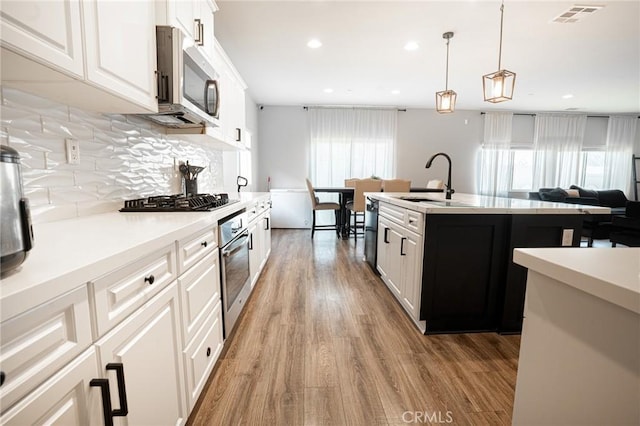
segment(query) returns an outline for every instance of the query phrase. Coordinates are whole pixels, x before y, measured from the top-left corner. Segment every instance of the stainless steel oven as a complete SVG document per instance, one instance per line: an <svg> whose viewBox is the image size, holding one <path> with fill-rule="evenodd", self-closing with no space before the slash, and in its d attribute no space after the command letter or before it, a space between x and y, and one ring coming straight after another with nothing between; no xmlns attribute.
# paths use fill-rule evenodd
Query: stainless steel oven
<svg viewBox="0 0 640 426"><path fill-rule="evenodd" d="M249 248L250 237L247 227L248 219L247 212L243 209L218 221L219 236L222 294L222 301L224 309L224 327L225 337L229 336L250 293Z"/></svg>

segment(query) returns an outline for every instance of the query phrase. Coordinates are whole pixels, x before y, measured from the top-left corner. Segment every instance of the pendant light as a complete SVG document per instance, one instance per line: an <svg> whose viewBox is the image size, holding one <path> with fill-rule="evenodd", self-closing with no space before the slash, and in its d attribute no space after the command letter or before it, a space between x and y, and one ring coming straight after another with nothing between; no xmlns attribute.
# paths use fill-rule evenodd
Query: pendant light
<svg viewBox="0 0 640 426"><path fill-rule="evenodd" d="M448 90L448 73L449 51L449 43L454 34L453 32L445 32L442 37L447 40L447 48L446 71L446 76L445 91L441 91L436 93L436 108L437 112L442 113L449 113L454 112L455 108L455 104L457 95L455 91L451 90Z"/></svg>
<svg viewBox="0 0 640 426"><path fill-rule="evenodd" d="M488 102L497 103L512 99L516 75L514 72L501 68L502 37L503 27L503 18L504 2L502 2L500 10L501 11L500 34L499 59L498 62L498 71L483 76L483 82L484 100Z"/></svg>

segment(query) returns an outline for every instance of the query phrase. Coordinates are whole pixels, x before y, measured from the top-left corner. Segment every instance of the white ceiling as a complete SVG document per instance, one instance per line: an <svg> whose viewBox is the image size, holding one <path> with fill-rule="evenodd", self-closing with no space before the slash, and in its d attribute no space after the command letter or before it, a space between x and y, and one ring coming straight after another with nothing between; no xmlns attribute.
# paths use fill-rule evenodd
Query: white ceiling
<svg viewBox="0 0 640 426"><path fill-rule="evenodd" d="M434 108L435 92L445 89L446 42L442 37L443 32L452 31L456 34L450 41L449 87L458 93L457 109L529 111L563 111L574 107L579 111L607 113L640 113L640 1L505 1L502 67L517 73L514 100L494 105L482 101L482 75L498 70L500 1L456 1L217 1L219 10L215 16L215 34L249 87L249 93L258 105L356 105ZM577 23L563 24L550 22L575 4L604 5L603 9ZM416 40L421 47L415 52L402 49L408 40ZM310 49L305 44L312 38L317 38L324 44L318 49ZM324 93L324 88L332 88L334 93ZM574 98L562 99L566 94L572 94Z"/></svg>

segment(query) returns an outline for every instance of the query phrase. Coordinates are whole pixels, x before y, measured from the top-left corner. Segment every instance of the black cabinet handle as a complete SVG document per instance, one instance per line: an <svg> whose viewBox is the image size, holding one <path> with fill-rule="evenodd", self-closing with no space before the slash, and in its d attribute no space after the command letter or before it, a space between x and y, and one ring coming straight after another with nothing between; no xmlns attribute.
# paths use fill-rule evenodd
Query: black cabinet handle
<svg viewBox="0 0 640 426"><path fill-rule="evenodd" d="M387 244L389 243L388 237L388 234L389 228L387 228L385 227L384 231L384 235L383 239L384 243L388 243Z"/></svg>
<svg viewBox="0 0 640 426"><path fill-rule="evenodd" d="M208 244L207 241L205 241L201 243L202 246L206 248Z"/></svg>
<svg viewBox="0 0 640 426"><path fill-rule="evenodd" d="M403 237L401 239L400 251L400 255L405 257L406 253L404 253L404 243L407 238Z"/></svg>
<svg viewBox="0 0 640 426"><path fill-rule="evenodd" d="M6 377L5 373L2 371L0 371L0 386L2 386L4 384Z"/></svg>
<svg viewBox="0 0 640 426"><path fill-rule="evenodd" d="M152 274L147 277L144 278L144 281L149 283L151 286L154 283L155 279L154 275Z"/></svg>
<svg viewBox="0 0 640 426"><path fill-rule="evenodd" d="M206 354L206 355L208 358L211 354L211 348L209 347L207 347Z"/></svg>
<svg viewBox="0 0 640 426"><path fill-rule="evenodd" d="M101 388L101 393L102 397L104 422L105 426L113 426L113 416L123 417L128 414L128 407L127 403L126 390L123 367L123 363L110 363L106 365L106 370L116 370L120 408L115 410L112 409L111 402L109 380L107 379L92 379L90 382L90 386Z"/></svg>
<svg viewBox="0 0 640 426"><path fill-rule="evenodd" d="M270 224L269 219L270 219L269 217L265 217L266 223L266 228L263 229L265 230L269 230L270 228Z"/></svg>
<svg viewBox="0 0 640 426"><path fill-rule="evenodd" d="M241 129L239 128L234 129L236 130L236 141L239 142L241 141Z"/></svg>
<svg viewBox="0 0 640 426"><path fill-rule="evenodd" d="M249 236L249 245L248 249L251 250L253 250L253 234L252 232Z"/></svg>

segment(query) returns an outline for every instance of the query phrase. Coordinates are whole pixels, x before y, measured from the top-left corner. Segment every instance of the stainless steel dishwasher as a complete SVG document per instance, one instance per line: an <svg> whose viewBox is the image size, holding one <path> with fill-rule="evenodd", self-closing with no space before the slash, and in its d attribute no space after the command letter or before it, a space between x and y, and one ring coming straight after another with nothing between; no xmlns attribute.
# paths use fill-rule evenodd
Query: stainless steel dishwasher
<svg viewBox="0 0 640 426"><path fill-rule="evenodd" d="M377 239L378 215L379 201L368 197L366 198L365 221L365 260L371 267L376 274L379 274L376 267L377 259Z"/></svg>

